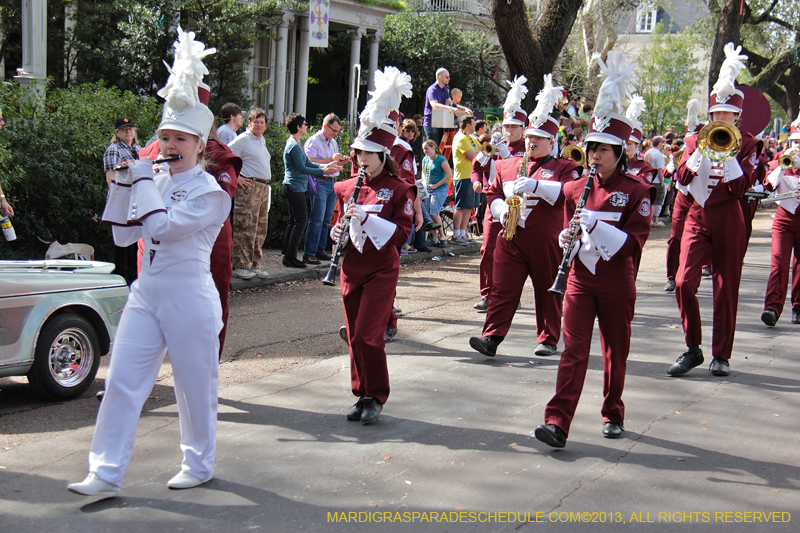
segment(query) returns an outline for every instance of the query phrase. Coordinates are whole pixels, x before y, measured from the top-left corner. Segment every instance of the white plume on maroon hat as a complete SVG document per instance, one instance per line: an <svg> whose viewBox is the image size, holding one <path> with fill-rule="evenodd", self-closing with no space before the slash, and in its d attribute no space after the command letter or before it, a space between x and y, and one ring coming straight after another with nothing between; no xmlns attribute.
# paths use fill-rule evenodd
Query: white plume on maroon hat
<svg viewBox="0 0 800 533"><path fill-rule="evenodd" d="M790 128L790 133L789 140L795 140L800 141L800 112L798 112L798 117L791 123Z"/></svg>
<svg viewBox="0 0 800 533"><path fill-rule="evenodd" d="M166 100L163 110L162 119L157 131L164 129L172 129L192 134L206 141L213 123L214 115L200 100L198 90L204 75L209 72L201 59L216 52L215 48L206 49L203 43L195 40L195 32L185 32L178 26L178 39L174 44L174 58L172 67L165 63L170 74L165 87L159 90L157 94Z"/></svg>
<svg viewBox="0 0 800 533"><path fill-rule="evenodd" d="M741 54L742 46L735 47L731 41L725 45L724 50L726 58L721 66L719 75L717 81L713 87L710 99L710 106L708 112L711 113L718 111L727 111L737 113L741 113L744 99L744 93L736 89L735 84L736 79L741 71L745 66L744 62L749 57Z"/></svg>
<svg viewBox="0 0 800 533"><path fill-rule="evenodd" d="M532 135L549 138L553 138L557 134L559 127L559 122L549 115L562 97L563 86L554 86L552 80L552 73L544 75L544 85L541 91L536 95L537 106L529 116L529 124L525 135Z"/></svg>
<svg viewBox="0 0 800 533"><path fill-rule="evenodd" d="M703 125L703 122L699 120L700 102L698 99L691 99L687 105L687 116L685 124L686 132L689 136L698 132L698 126Z"/></svg>
<svg viewBox="0 0 800 533"><path fill-rule="evenodd" d="M607 61L596 58L601 71L600 76L606 76L599 91L594 113L589 132L586 137L586 142L596 142L624 146L630 137L633 126L623 114L622 105L622 99L631 97L636 77L634 72L635 64L625 66L626 56L622 51L613 50L608 53Z"/></svg>
<svg viewBox="0 0 800 533"><path fill-rule="evenodd" d="M412 93L411 76L393 66L386 66L383 71L376 70L374 74L375 90L370 92L370 98L360 116L360 127L358 135L351 147L371 152L389 152L397 135L397 131L392 127L384 123L384 119L389 115L390 111L399 109L402 97L410 97Z"/></svg>
<svg viewBox="0 0 800 533"><path fill-rule="evenodd" d="M523 74L522 76L515 76L513 81L506 80L510 87L503 105L504 113L503 125L513 124L525 126L526 112L521 108L521 104L528 92L528 88L524 85L528 80Z"/></svg>
<svg viewBox="0 0 800 533"><path fill-rule="evenodd" d="M625 114L627 119L630 121L633 127L632 132L629 140L638 143L642 142L643 130L643 126L640 120L640 116L646 109L646 103L643 97L637 94L634 94L631 99L629 106Z"/></svg>

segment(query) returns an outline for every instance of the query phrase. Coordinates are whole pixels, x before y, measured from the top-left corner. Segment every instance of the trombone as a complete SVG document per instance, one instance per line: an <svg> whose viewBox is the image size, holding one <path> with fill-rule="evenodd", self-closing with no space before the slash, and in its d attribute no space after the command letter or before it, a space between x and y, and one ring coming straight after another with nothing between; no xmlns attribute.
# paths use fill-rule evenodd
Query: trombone
<svg viewBox="0 0 800 533"><path fill-rule="evenodd" d="M586 163L586 156L584 151L579 146L575 145L566 145L561 152L560 157L566 159L571 160L583 167Z"/></svg>
<svg viewBox="0 0 800 533"><path fill-rule="evenodd" d="M496 153L498 145L508 141L509 137L504 134L496 141L492 141L481 145L481 152L488 157L492 157Z"/></svg>
<svg viewBox="0 0 800 533"><path fill-rule="evenodd" d="M737 155L741 147L742 141L741 133L736 127L725 121L712 121L703 127L698 135L697 147L701 152L704 157L714 163L723 163L732 159Z"/></svg>

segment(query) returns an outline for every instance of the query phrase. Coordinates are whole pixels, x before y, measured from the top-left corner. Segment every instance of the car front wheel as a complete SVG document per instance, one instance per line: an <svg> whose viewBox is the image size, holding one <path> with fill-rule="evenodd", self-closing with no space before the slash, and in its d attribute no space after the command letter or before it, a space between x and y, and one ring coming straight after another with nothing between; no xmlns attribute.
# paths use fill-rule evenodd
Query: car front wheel
<svg viewBox="0 0 800 533"><path fill-rule="evenodd" d="M35 351L34 362L27 376L30 383L39 393L53 400L66 400L77 396L84 392L92 383L98 370L101 356L98 337L92 324L82 316L74 314L65 314L56 317L47 323L40 334Z"/></svg>

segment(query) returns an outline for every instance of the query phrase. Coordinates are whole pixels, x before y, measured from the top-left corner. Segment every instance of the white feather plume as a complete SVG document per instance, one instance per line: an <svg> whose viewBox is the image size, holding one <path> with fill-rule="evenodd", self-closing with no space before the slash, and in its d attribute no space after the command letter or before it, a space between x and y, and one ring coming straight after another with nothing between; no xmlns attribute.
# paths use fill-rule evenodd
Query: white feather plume
<svg viewBox="0 0 800 533"><path fill-rule="evenodd" d="M740 72L745 66L744 62L749 57L741 54L742 46L735 47L731 41L725 45L724 51L726 58L721 66L719 76L717 81L713 88L712 93L717 95L717 101L723 100L731 96L735 93L735 81Z"/></svg>
<svg viewBox="0 0 800 533"><path fill-rule="evenodd" d="M513 81L506 80L510 87L503 107L504 111L507 116L513 116L518 111L522 111L521 104L528 92L528 88L524 85L527 81L527 79L523 74L522 76L515 76Z"/></svg>
<svg viewBox="0 0 800 533"><path fill-rule="evenodd" d="M606 76L599 90L594 116L601 118L607 117L612 113L623 114L622 100L630 98L636 81L635 64L625 66L626 56L622 51L611 50L605 62L598 56L597 61L601 72L599 76Z"/></svg>
<svg viewBox="0 0 800 533"><path fill-rule="evenodd" d="M700 101L697 99L691 99L687 105L687 116L685 124L688 132L694 131L696 127L699 123Z"/></svg>
<svg viewBox="0 0 800 533"><path fill-rule="evenodd" d="M537 105L533 112L528 116L531 123L535 123L544 124L547 120L554 107L558 104L562 96L563 86L554 86L552 82L552 74L546 74L544 77L544 85L542 90L536 95Z"/></svg>
<svg viewBox="0 0 800 533"><path fill-rule="evenodd" d="M799 111L798 116L790 125L795 127L800 128L800 113Z"/></svg>
<svg viewBox="0 0 800 533"><path fill-rule="evenodd" d="M642 124L640 120L640 116L646 109L646 103L644 98L638 94L634 94L631 98L630 104L625 114L634 126L642 130Z"/></svg>
<svg viewBox="0 0 800 533"><path fill-rule="evenodd" d="M157 94L166 99L168 106L176 111L195 106L199 101L198 88L204 76L209 72L202 60L207 56L216 52L215 48L206 49L203 43L195 40L195 32L184 32L180 26L177 28L178 34L178 39L174 44L174 58L172 68L165 63L170 74L166 84Z"/></svg>
<svg viewBox="0 0 800 533"><path fill-rule="evenodd" d="M367 132L380 125L390 112L399 108L402 97L410 97L412 93L411 76L393 66L386 66L383 71L376 70L374 74L375 90L370 92L370 98L360 116L361 125L360 132Z"/></svg>

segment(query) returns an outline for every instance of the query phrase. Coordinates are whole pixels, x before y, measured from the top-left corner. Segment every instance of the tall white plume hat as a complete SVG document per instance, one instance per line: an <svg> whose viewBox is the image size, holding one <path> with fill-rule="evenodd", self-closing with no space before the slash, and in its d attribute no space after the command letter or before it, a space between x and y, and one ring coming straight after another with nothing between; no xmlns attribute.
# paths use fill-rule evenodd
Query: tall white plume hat
<svg viewBox="0 0 800 533"><path fill-rule="evenodd" d="M643 126L640 117L642 112L646 110L646 103L643 97L637 94L634 94L631 99L629 106L626 112L626 117L633 125L632 131L629 140L638 144L643 140Z"/></svg>
<svg viewBox="0 0 800 533"><path fill-rule="evenodd" d="M392 66L386 66L383 71L376 70L374 74L375 84L375 90L370 92L370 98L360 116L360 127L357 137L350 147L366 151L389 153L393 145L398 133L392 126L386 123L386 119L392 111L399 109L402 97L410 97L412 88L411 79L409 75Z"/></svg>
<svg viewBox="0 0 800 533"><path fill-rule="evenodd" d="M744 62L749 57L741 54L742 46L734 47L734 43L730 42L725 45L724 50L726 58L721 67L717 82L713 86L709 101L709 113L720 111L727 111L735 113L742 113L744 98L744 93L735 87L735 82L738 75L745 66Z"/></svg>
<svg viewBox="0 0 800 533"><path fill-rule="evenodd" d="M559 122L554 118L549 115L562 97L563 86L554 86L552 80L552 74L546 74L544 77L544 85L541 91L536 95L537 106L529 117L529 123L525 135L532 135L552 139L557 135L559 128Z"/></svg>
<svg viewBox="0 0 800 533"><path fill-rule="evenodd" d="M513 81L506 80L510 87L503 105L504 112L502 125L519 125L524 127L526 122L527 114L521 107L521 103L529 91L525 85L528 79L524 76L515 76Z"/></svg>
<svg viewBox="0 0 800 533"><path fill-rule="evenodd" d="M185 32L178 26L178 39L174 44L174 58L172 68L165 63L170 74L165 87L159 90L157 94L165 99L161 122L157 130L168 129L180 131L194 135L206 143L215 117L207 106L201 102L198 92L200 87L206 85L202 83L203 75L209 74L203 62L203 58L216 52L215 48L206 49L203 43L195 40L195 32Z"/></svg>
<svg viewBox="0 0 800 533"><path fill-rule="evenodd" d="M608 53L607 62L598 57L597 61L601 71L599 76L606 76L600 88L589 132L586 137L586 142L597 142L614 145L625 146L633 129L633 124L623 113L622 100L631 98L636 78L634 71L635 63L625 66L626 56L622 51L613 50Z"/></svg>

